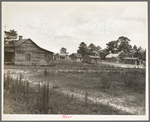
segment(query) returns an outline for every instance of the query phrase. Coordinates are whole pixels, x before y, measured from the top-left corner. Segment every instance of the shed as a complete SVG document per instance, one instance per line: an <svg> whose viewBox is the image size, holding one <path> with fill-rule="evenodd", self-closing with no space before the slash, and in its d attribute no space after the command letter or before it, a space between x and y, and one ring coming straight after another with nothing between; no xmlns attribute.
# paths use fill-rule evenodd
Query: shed
<svg viewBox="0 0 150 122"><path fill-rule="evenodd" d="M70 55L70 58L73 60L78 61L82 61L82 55L79 53L74 53Z"/></svg>
<svg viewBox="0 0 150 122"><path fill-rule="evenodd" d="M63 59L67 59L68 58L67 54L63 53L57 53L57 55L56 53L54 57L55 59L56 60Z"/></svg>
<svg viewBox="0 0 150 122"><path fill-rule="evenodd" d="M95 55L91 55L85 54L83 57L83 62L87 63L91 63L95 65L97 65L100 60L100 57Z"/></svg>
<svg viewBox="0 0 150 122"><path fill-rule="evenodd" d="M142 61L140 60L138 59L140 58L130 57L126 57L121 60L126 64L132 64L137 65L141 65Z"/></svg>
<svg viewBox="0 0 150 122"><path fill-rule="evenodd" d="M52 62L53 58L53 52L46 50L40 47L34 42L30 39L19 39L21 40L13 41L15 42L11 44L9 43L4 45L4 60L5 64L9 64L22 65L47 65Z"/></svg>

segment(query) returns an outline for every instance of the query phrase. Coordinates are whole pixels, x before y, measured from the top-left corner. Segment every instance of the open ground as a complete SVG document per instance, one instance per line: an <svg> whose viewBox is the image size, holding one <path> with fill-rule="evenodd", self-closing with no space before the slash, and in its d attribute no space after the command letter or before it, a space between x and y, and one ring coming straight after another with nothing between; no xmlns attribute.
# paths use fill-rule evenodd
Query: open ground
<svg viewBox="0 0 150 122"><path fill-rule="evenodd" d="M91 64L75 63L70 63L58 62L51 66L14 66L8 65L4 67L4 71L6 74L9 70L11 75L14 79L18 78L20 73L23 75L22 81L29 81L29 87L35 89L34 95L38 93L36 91L39 83L41 86L45 83L49 83L50 88L56 93L50 97L51 104L54 103L53 107L57 108L57 112L52 112L52 108L48 109L54 114L114 114L126 114L145 115L145 69L135 68L125 68L117 67L106 65L101 65L96 67ZM15 96L7 92L4 99L4 113L8 114L11 113L41 113L34 110L31 111L31 106L26 107L23 103L19 106L15 105L17 101L10 102ZM87 96L86 102L87 102L85 107L85 96ZM17 104L21 103L18 99ZM22 110L18 109L20 108L25 108ZM14 107L11 107L13 103Z"/></svg>

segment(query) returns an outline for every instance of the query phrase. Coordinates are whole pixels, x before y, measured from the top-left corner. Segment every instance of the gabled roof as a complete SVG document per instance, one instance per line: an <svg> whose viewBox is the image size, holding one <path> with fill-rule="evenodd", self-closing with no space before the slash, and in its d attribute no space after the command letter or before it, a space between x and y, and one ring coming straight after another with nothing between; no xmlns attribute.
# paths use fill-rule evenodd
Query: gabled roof
<svg viewBox="0 0 150 122"><path fill-rule="evenodd" d="M113 53L115 54L111 53L109 54L104 58L112 58L112 57L116 58L122 53Z"/></svg>
<svg viewBox="0 0 150 122"><path fill-rule="evenodd" d="M71 54L78 58L82 58L82 55L79 53L75 53Z"/></svg>
<svg viewBox="0 0 150 122"><path fill-rule="evenodd" d="M29 38L28 39L24 39L18 40L15 42L14 42L13 46L16 47L17 47L22 44L29 40L33 42L37 47L43 50L48 52L53 53L53 52L47 50L42 48L39 46ZM12 47L9 43L8 46L6 43L4 47Z"/></svg>
<svg viewBox="0 0 150 122"><path fill-rule="evenodd" d="M15 43L15 47L16 47L22 44L23 43L24 43L29 40L33 42L35 44L30 38L28 39L23 39L19 40ZM36 44L36 46L37 46L37 45Z"/></svg>

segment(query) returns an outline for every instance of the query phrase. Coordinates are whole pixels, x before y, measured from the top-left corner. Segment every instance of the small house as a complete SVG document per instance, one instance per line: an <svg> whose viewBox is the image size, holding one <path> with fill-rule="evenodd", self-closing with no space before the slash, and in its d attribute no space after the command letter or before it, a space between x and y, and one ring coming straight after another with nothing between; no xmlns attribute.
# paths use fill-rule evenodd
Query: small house
<svg viewBox="0 0 150 122"><path fill-rule="evenodd" d="M69 56L72 60L79 61L79 62L82 61L82 55L79 53L74 53Z"/></svg>
<svg viewBox="0 0 150 122"><path fill-rule="evenodd" d="M86 54L83 56L83 62L87 63L91 63L92 64L97 65L100 60L100 57L96 55L92 55Z"/></svg>
<svg viewBox="0 0 150 122"><path fill-rule="evenodd" d="M124 53L120 52L121 53L111 53L107 55L106 54L105 61L112 62L120 62L123 57L125 56Z"/></svg>
<svg viewBox="0 0 150 122"><path fill-rule="evenodd" d="M55 57L54 55L55 60L63 59L67 59L68 57L68 55L64 53L57 53L56 55L55 53Z"/></svg>
<svg viewBox="0 0 150 122"><path fill-rule="evenodd" d="M52 62L53 58L53 52L46 50L40 47L34 42L30 39L22 39L21 37L21 39L10 42L11 43L4 44L4 63L7 64L24 65L44 65L42 64L46 65Z"/></svg>
<svg viewBox="0 0 150 122"><path fill-rule="evenodd" d="M128 64L141 65L142 61L140 60L138 59L140 58L130 57L126 57L122 59L123 63Z"/></svg>

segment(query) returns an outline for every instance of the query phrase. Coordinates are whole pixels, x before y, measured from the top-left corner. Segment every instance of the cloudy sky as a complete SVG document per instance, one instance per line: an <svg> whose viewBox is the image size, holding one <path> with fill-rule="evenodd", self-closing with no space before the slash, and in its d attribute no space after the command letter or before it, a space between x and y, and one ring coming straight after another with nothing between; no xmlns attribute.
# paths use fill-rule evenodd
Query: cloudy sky
<svg viewBox="0 0 150 122"><path fill-rule="evenodd" d="M72 2L68 3L64 2L8 2L2 2L2 24L3 30L7 31L11 29L15 29L18 33L18 35L22 35L24 39L25 38L30 38L41 47L47 49L56 53L59 52L61 47L65 47L69 53L76 52L81 42L85 42L88 46L91 42L92 43L105 49L107 43L113 40L117 40L121 36L127 37L131 40L130 44L133 45L141 46L143 48L147 48L147 2L77 2Z"/></svg>

